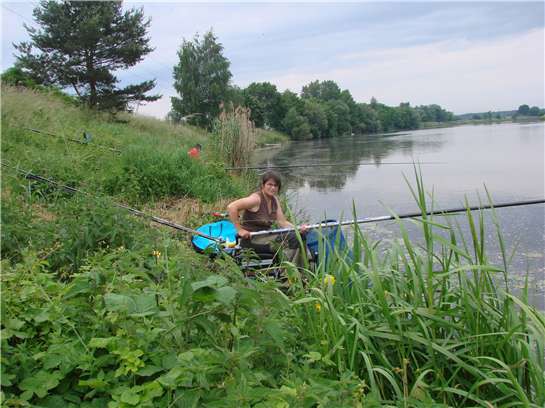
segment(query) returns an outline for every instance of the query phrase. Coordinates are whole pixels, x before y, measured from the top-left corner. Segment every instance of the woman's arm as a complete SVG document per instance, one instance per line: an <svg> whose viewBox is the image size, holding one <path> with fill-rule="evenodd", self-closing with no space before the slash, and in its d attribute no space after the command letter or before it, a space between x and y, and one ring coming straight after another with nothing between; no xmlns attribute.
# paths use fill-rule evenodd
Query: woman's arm
<svg viewBox="0 0 545 408"><path fill-rule="evenodd" d="M227 209L230 221L233 223L236 229L239 236L243 238L249 238L250 232L242 228L240 224L239 213L243 210L250 210L256 208L258 209L260 204L260 198L258 194L252 193L250 196L236 200L230 203L227 207Z"/></svg>

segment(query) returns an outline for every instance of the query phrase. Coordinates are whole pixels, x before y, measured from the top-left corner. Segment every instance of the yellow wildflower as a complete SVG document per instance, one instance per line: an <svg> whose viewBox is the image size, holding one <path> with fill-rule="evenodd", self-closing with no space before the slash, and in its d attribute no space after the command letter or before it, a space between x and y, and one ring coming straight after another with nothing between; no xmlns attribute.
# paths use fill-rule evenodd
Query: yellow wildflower
<svg viewBox="0 0 545 408"><path fill-rule="evenodd" d="M314 308L315 306L316 311L319 312L321 311L321 304L319 303L315 303Z"/></svg>
<svg viewBox="0 0 545 408"><path fill-rule="evenodd" d="M326 274L323 280L323 282L326 286L330 285L332 286L334 285L336 280L334 276L332 275Z"/></svg>
<svg viewBox="0 0 545 408"><path fill-rule="evenodd" d="M157 258L159 258L161 256L161 252L157 250L154 250L152 253L152 255L156 257Z"/></svg>

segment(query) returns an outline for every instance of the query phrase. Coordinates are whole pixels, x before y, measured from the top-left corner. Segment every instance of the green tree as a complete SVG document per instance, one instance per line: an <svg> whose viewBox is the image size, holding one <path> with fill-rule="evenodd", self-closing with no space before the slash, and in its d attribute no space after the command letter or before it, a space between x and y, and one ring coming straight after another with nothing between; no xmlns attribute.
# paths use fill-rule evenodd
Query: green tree
<svg viewBox="0 0 545 408"><path fill-rule="evenodd" d="M341 95L341 91L338 85L334 81L328 80L321 82L317 80L312 82L307 85L303 86L301 93L301 98L305 99L312 98L318 99L324 101L340 99Z"/></svg>
<svg viewBox="0 0 545 408"><path fill-rule="evenodd" d="M539 116L540 114L540 108L536 106L534 106L529 109L528 115L533 116Z"/></svg>
<svg viewBox="0 0 545 408"><path fill-rule="evenodd" d="M81 101L85 102L89 107L107 110L127 110L131 102L157 100L161 95L150 96L146 95L155 85L155 80L150 80L120 89L115 86L119 82L113 72L134 66L153 50L149 45L150 38L146 36L151 20L145 19L142 9L133 9L123 12L121 1L94 2L72 1L43 1L33 12L34 17L40 28L25 27L32 41L17 44L17 63L35 82L46 85L57 85L63 88L72 88Z"/></svg>
<svg viewBox="0 0 545 408"><path fill-rule="evenodd" d="M326 111L319 101L315 99L304 99L303 115L306 119L310 127L313 138L321 138L327 136L328 128L328 123Z"/></svg>
<svg viewBox="0 0 545 408"><path fill-rule="evenodd" d="M289 111L293 108L298 115L303 109L303 101L299 98L297 94L287 89L281 94L280 101L280 108L281 112L286 112L282 115L282 118L278 127L275 127L275 129L291 134L291 128L287 128L286 124L291 122L285 120L286 117Z"/></svg>
<svg viewBox="0 0 545 408"><path fill-rule="evenodd" d="M258 83L253 82L244 91L244 104L251 109L251 119L257 127L265 127L280 128L282 119L287 111L281 104L281 95L277 90L276 86L268 82Z"/></svg>
<svg viewBox="0 0 545 408"><path fill-rule="evenodd" d="M214 118L218 116L221 103L228 101L230 90L229 82L232 76L229 68L230 64L229 60L223 56L223 47L217 40L217 38L210 29L202 38L197 33L192 41L184 40L178 52L179 62L174 68L174 87L180 97L171 97L171 110L168 116L175 121L185 120L190 123L203 127L210 126Z"/></svg>
<svg viewBox="0 0 545 408"><path fill-rule="evenodd" d="M454 120L454 115L450 112L445 110L440 106L436 104L427 105L417 106L415 109L419 116L421 121L426 122L445 122Z"/></svg>
<svg viewBox="0 0 545 408"><path fill-rule="evenodd" d="M295 107L291 107L283 120L283 128L295 139L308 139L312 138L312 134L310 126L306 118L299 114Z"/></svg>
<svg viewBox="0 0 545 408"><path fill-rule="evenodd" d="M38 86L38 85L28 74L24 72L19 64L15 64L14 66L9 68L1 74L1 80L3 84L7 84L15 86L21 86L30 88L34 88Z"/></svg>
<svg viewBox="0 0 545 408"><path fill-rule="evenodd" d="M343 101L339 99L340 100L331 100L326 103L326 109L328 128L327 136L331 137L335 137L351 133L350 116L350 112L348 107Z"/></svg>
<svg viewBox="0 0 545 408"><path fill-rule="evenodd" d="M412 108L408 102L406 103L401 103L399 107L395 109L397 111L395 127L398 129L409 130L418 129L420 124L420 120L418 114L415 109Z"/></svg>
<svg viewBox="0 0 545 408"><path fill-rule="evenodd" d="M520 105L517 111L518 114L523 115L528 115L530 110L530 107L526 104L522 104L524 105Z"/></svg>

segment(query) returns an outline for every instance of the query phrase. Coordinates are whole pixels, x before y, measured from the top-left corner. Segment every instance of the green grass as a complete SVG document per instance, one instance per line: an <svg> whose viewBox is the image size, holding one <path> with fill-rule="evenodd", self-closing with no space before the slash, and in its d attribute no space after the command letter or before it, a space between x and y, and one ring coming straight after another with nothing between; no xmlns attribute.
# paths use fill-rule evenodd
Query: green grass
<svg viewBox="0 0 545 408"><path fill-rule="evenodd" d="M2 98L2 158L3 162L74 187L83 189L93 194L109 194L134 204L138 204L168 197L193 197L211 203L221 198L240 196L244 190L244 184L237 179L233 179L222 169L223 165L215 161L212 154L206 154L213 149L206 143L207 135L201 130L184 126L175 126L159 120L128 115L117 120L69 105L54 95L44 94L34 91L3 87ZM204 145L202 160L188 160L187 149L197 141ZM67 139L83 140L83 131L92 134L92 141L84 146ZM24 128L31 128L57 135L56 137L32 132ZM120 153L109 151L107 147L117 149Z"/></svg>

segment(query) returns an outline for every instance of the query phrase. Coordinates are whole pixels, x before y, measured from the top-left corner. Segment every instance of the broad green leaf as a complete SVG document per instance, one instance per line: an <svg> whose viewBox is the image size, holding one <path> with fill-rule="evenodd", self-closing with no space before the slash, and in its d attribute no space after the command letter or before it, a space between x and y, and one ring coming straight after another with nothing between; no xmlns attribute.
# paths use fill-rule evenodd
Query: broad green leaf
<svg viewBox="0 0 545 408"><path fill-rule="evenodd" d="M7 319L2 323L6 326L5 327L13 330L17 330L21 329L24 325L26 323L22 320L18 319Z"/></svg>
<svg viewBox="0 0 545 408"><path fill-rule="evenodd" d="M146 293L133 296L124 295L112 293L109 293L104 296L105 305L107 310L127 313L128 314L139 316L145 316L153 314L158 311L154 294Z"/></svg>
<svg viewBox="0 0 545 408"><path fill-rule="evenodd" d="M105 305L107 310L111 311L115 311L129 313L137 308L134 301L131 297L124 295L112 293L109 293L104 296Z"/></svg>
<svg viewBox="0 0 545 408"><path fill-rule="evenodd" d="M166 374L158 378L158 381L163 385L170 388L174 388L175 387L177 383L177 379L182 375L183 371L184 370L180 367L174 367Z"/></svg>
<svg viewBox="0 0 545 408"><path fill-rule="evenodd" d="M206 287L212 287L217 288L223 286L227 283L227 279L224 277L217 275L211 275L213 276L209 276L206 280L195 282L191 284L193 291L196 291L201 288Z"/></svg>
<svg viewBox="0 0 545 408"><path fill-rule="evenodd" d="M163 395L164 391L159 382L157 381L153 381L147 383L142 386L143 395L141 397L141 402L150 401L157 397Z"/></svg>
<svg viewBox="0 0 545 408"><path fill-rule="evenodd" d="M127 404L132 405L137 405L140 400L140 396L132 389L126 389L121 395L121 401Z"/></svg>
<svg viewBox="0 0 545 408"><path fill-rule="evenodd" d="M285 334L283 329L279 322L277 320L269 319L264 323L264 327L267 332L273 339L280 346L284 344L284 336Z"/></svg>
<svg viewBox="0 0 545 408"><path fill-rule="evenodd" d="M217 290L215 288L208 286L204 286L206 287L200 287L199 289L195 290L193 294L193 298L194 300L206 303L213 302L217 299L215 295Z"/></svg>
<svg viewBox="0 0 545 408"><path fill-rule="evenodd" d="M108 384L107 382L101 379L95 378L94 379L84 380L80 380L77 384L81 386L85 386L89 387L93 389L97 389L106 387Z"/></svg>
<svg viewBox="0 0 545 408"><path fill-rule="evenodd" d="M22 390L31 392L42 398L46 396L48 391L56 387L59 383L59 380L63 377L58 371L50 372L44 371L40 371L33 376L23 379L19 385L19 388Z"/></svg>
<svg viewBox="0 0 545 408"><path fill-rule="evenodd" d="M132 299L134 299L135 309L129 312L134 315L145 316L153 314L158 311L156 302L156 298L154 294L145 293L138 295Z"/></svg>
<svg viewBox="0 0 545 408"><path fill-rule="evenodd" d="M229 286L225 286L218 289L217 290L215 294L216 299L220 302L226 305L228 305L232 303L235 298L237 291L233 288Z"/></svg>
<svg viewBox="0 0 545 408"><path fill-rule="evenodd" d="M42 310L41 312L34 316L34 321L37 323L42 323L50 320L50 315L48 311L49 310Z"/></svg>
<svg viewBox="0 0 545 408"><path fill-rule="evenodd" d="M113 337L108 337L110 338L92 338L89 342L88 346L91 348L107 348L109 344L110 344L117 338Z"/></svg>
<svg viewBox="0 0 545 408"><path fill-rule="evenodd" d="M92 286L87 279L78 278L71 285L67 291L64 296L65 299L69 299L83 293L88 293L92 287Z"/></svg>
<svg viewBox="0 0 545 408"><path fill-rule="evenodd" d="M188 362L194 359L195 355L194 355L193 351L190 350L183 353L179 354L178 358L183 361Z"/></svg>
<svg viewBox="0 0 545 408"><path fill-rule="evenodd" d="M163 371L163 368L157 366L151 365L147 365L139 370L136 374L139 376L147 377L157 373L158 372Z"/></svg>
<svg viewBox="0 0 545 408"><path fill-rule="evenodd" d="M11 379L15 378L16 376L17 375L6 373L4 370L6 369L5 364L0 364L0 384L3 388L4 387L12 385Z"/></svg>

